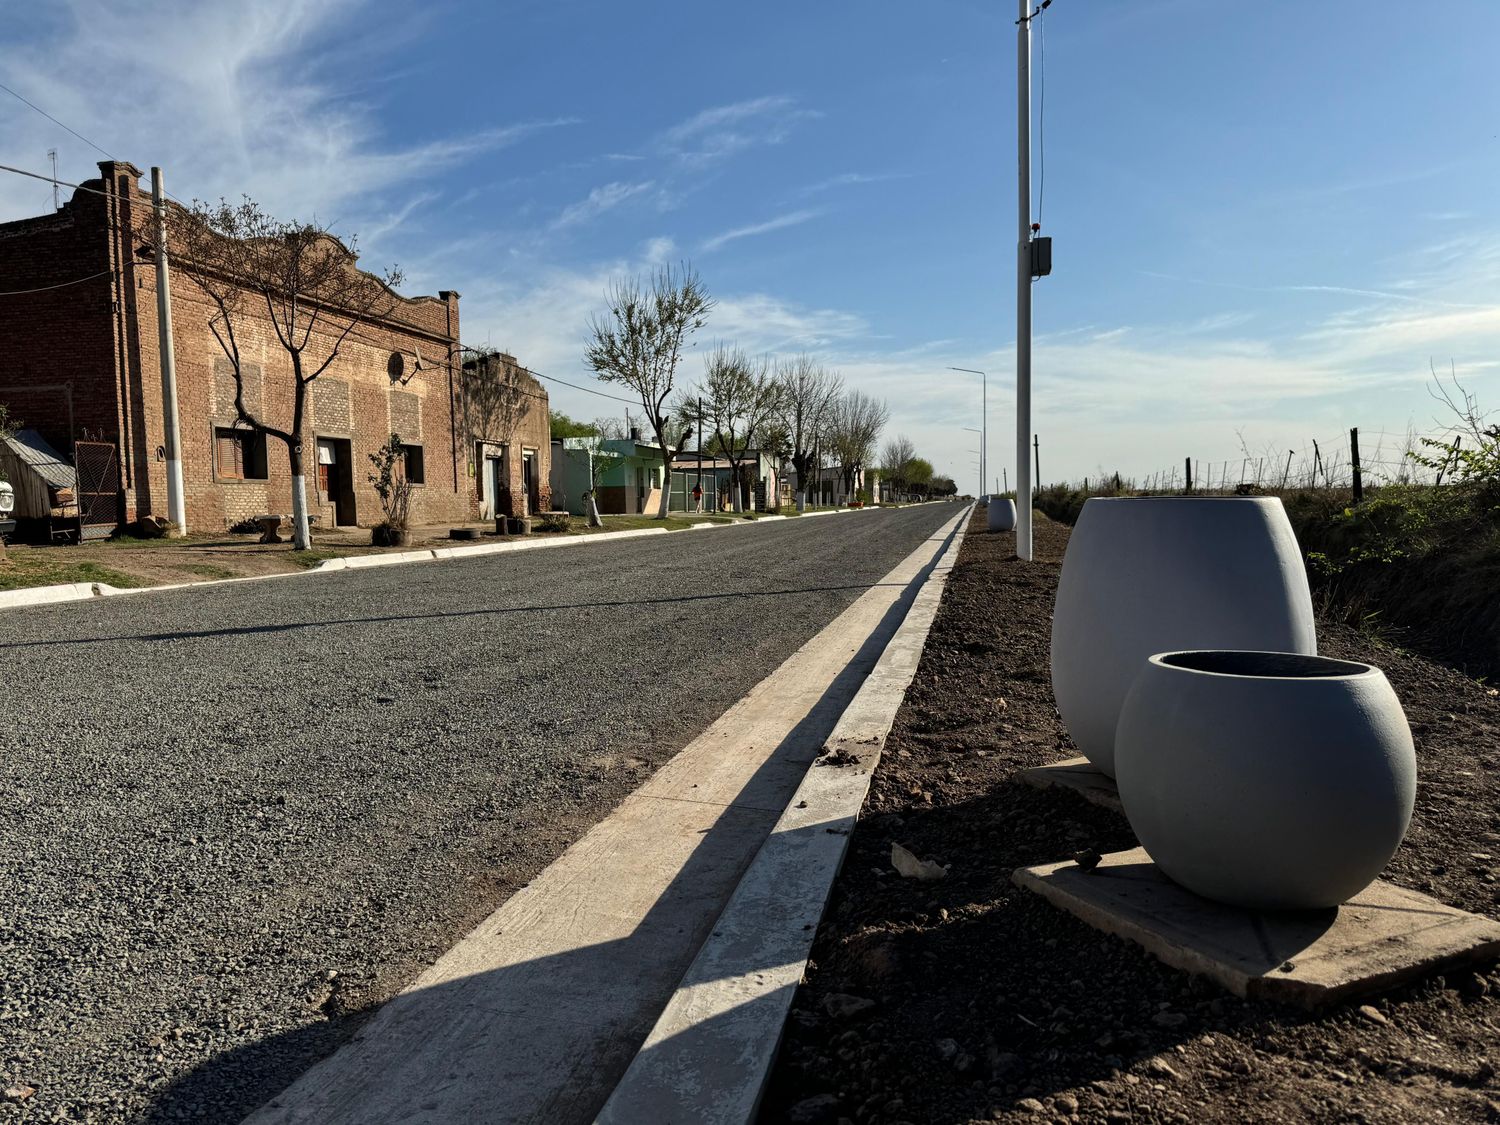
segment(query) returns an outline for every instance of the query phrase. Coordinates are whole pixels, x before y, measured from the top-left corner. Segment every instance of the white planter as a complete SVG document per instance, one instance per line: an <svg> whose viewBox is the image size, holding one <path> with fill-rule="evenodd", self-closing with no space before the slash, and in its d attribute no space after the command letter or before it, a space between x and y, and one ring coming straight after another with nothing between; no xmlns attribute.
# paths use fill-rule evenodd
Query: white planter
<svg viewBox="0 0 1500 1125"><path fill-rule="evenodd" d="M1052 629L1051 674L1058 709L1080 751L1098 768L1112 776L1115 729L1123 699L1148 656L1161 652L1213 648L1316 653L1316 642L1310 593L1300 551L1279 499L1272 497L1089 498L1072 533L1061 572Z"/></svg>
<svg viewBox="0 0 1500 1125"><path fill-rule="evenodd" d="M989 531L1010 531L1014 529L1016 524L1016 509L1014 500L993 498L989 502L987 510L987 527Z"/></svg>
<svg viewBox="0 0 1500 1125"><path fill-rule="evenodd" d="M1415 752L1404 712L1383 673L1370 665L1287 653L1209 651L1160 654L1148 660L1123 704L1116 744L1117 783L1124 810L1142 845L1167 876L1205 898L1253 909L1315 909L1333 907L1357 895L1384 869L1404 837L1413 809L1416 781Z"/></svg>

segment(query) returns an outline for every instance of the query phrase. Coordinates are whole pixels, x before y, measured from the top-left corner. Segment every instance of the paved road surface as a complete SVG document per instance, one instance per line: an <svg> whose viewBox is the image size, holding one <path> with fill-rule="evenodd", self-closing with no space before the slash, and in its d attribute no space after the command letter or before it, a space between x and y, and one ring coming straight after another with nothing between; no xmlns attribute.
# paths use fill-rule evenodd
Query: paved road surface
<svg viewBox="0 0 1500 1125"><path fill-rule="evenodd" d="M654 537L617 543L201 588L7 612L0 619L0 685L9 701L0 735L0 782L7 806L0 851L0 1086L33 1088L26 1120L154 1120L234 1122L352 1034L363 1016L507 896L954 513L944 505Z"/></svg>

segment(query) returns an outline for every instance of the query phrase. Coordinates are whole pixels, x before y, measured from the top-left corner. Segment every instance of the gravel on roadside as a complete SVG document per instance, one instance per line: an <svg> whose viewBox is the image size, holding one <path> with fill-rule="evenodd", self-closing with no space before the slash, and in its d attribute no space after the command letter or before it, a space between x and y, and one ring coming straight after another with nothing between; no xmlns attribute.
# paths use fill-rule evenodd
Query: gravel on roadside
<svg viewBox="0 0 1500 1125"><path fill-rule="evenodd" d="M1500 971L1462 969L1319 1014L1248 1003L1155 961L1129 942L1105 935L1008 881L1013 868L1136 846L1125 818L1063 790L1036 791L1017 778L1017 770L1076 755L1054 707L1049 674L1050 617L1067 528L1038 519L1036 564L1020 564L1011 538L971 527L904 706L886 748L798 993L760 1120L764 1122L939 1123L980 1121L1187 1122L1382 1122L1500 1120ZM1420 786L1412 831L1384 877L1472 911L1500 917L1500 702L1486 686L1337 624L1319 622L1320 651L1382 666L1406 707L1417 742ZM891 869L892 844L949 867L947 877L931 883L902 878Z"/></svg>
<svg viewBox="0 0 1500 1125"><path fill-rule="evenodd" d="M141 595L5 612L0 674L7 701L0 736L0 782L7 804L0 856L0 1121L237 1121L354 1033L366 1016L542 867L958 510L937 506Z"/></svg>

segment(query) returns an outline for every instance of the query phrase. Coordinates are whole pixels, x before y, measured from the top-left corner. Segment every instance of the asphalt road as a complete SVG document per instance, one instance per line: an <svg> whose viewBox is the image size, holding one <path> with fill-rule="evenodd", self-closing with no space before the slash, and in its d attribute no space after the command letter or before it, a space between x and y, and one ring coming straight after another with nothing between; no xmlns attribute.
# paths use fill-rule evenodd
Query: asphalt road
<svg viewBox="0 0 1500 1125"><path fill-rule="evenodd" d="M936 505L531 552L179 590L0 613L0 798L0 1089L0 1121L236 1121L346 1039L372 1007L402 986L957 511Z"/></svg>

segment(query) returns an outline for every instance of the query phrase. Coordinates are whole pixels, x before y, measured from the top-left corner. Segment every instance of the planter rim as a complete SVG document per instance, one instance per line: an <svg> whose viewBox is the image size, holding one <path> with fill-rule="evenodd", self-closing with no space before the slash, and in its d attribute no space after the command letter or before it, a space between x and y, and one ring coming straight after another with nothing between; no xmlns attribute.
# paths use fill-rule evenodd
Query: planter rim
<svg viewBox="0 0 1500 1125"><path fill-rule="evenodd" d="M1252 501L1256 502L1279 501L1280 497L1273 495L1219 495L1175 494L1169 495L1091 497L1086 500L1086 504L1157 502L1181 502L1185 501L1204 502L1215 502L1230 501L1241 502Z"/></svg>
<svg viewBox="0 0 1500 1125"><path fill-rule="evenodd" d="M1177 674L1250 681L1307 682L1348 681L1384 676L1375 665L1323 656L1259 650L1203 649L1174 651L1152 655L1147 662L1156 667Z"/></svg>

